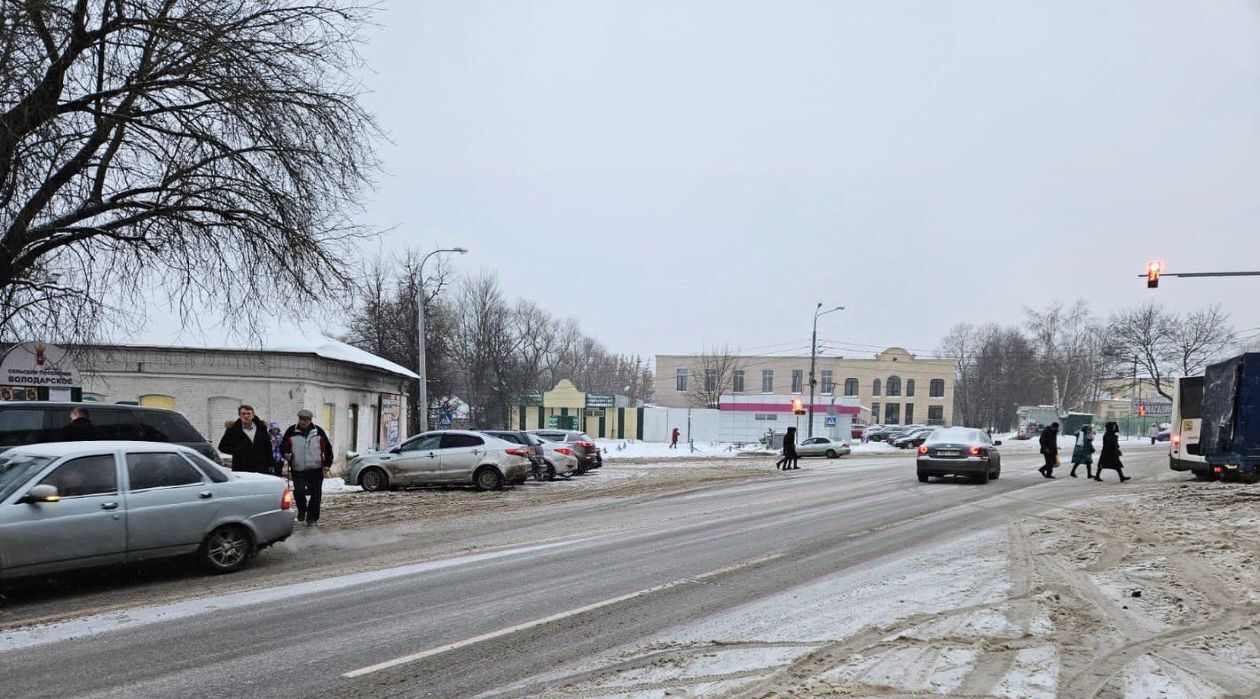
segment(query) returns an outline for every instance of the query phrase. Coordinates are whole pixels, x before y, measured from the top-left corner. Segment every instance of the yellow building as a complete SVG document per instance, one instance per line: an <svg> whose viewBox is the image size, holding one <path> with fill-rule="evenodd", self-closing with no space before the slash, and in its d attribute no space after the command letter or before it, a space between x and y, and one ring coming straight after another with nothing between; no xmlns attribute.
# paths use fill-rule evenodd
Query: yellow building
<svg viewBox="0 0 1260 699"><path fill-rule="evenodd" d="M955 385L955 366L951 360L920 359L902 348L892 347L866 359L821 356L816 359L816 400L837 397L857 398L861 405L869 409L870 423L951 425ZM728 393L735 395L780 394L808 396L810 356L740 356ZM706 380L699 355L657 355L655 404L677 408L687 407L689 382Z"/></svg>
<svg viewBox="0 0 1260 699"><path fill-rule="evenodd" d="M552 390L541 393L528 394L522 398L517 408L517 428L522 430L547 428L579 430L594 438L625 439L643 439L643 407L632 406L629 398L621 395L586 393L577 389L568 379L559 381Z"/></svg>

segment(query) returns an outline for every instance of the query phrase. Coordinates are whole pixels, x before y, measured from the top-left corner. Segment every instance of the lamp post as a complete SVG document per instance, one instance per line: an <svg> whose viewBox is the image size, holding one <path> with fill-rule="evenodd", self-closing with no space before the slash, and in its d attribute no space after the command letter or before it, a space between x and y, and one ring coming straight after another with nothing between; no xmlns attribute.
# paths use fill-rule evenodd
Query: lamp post
<svg viewBox="0 0 1260 699"><path fill-rule="evenodd" d="M426 368L425 335L424 325L425 317L423 284L424 280L423 271L426 261L435 254L451 252L462 254L467 253L467 249L459 247L445 249L438 249L430 252L422 258L418 271L417 309L418 319L418 358L419 390L417 405L419 432L424 432L428 430L427 373Z"/></svg>
<svg viewBox="0 0 1260 699"><path fill-rule="evenodd" d="M820 301L816 307L813 322L813 327L811 343L811 359L809 375L810 391L810 399L808 411L808 422L807 437L812 437L814 422L814 407L815 377L817 342L817 323L820 316L834 312L844 310L844 306L838 306L825 311L821 310L823 305Z"/></svg>

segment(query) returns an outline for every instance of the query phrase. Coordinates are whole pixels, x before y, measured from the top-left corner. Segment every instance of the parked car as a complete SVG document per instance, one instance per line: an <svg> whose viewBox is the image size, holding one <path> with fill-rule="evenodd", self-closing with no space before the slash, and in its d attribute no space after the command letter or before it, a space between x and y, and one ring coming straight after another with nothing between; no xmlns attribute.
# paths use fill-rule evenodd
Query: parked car
<svg viewBox="0 0 1260 699"><path fill-rule="evenodd" d="M444 484L470 484L479 490L499 490L506 484L522 484L530 473L530 448L477 432L461 430L438 430L417 435L388 451L363 455L352 459L347 469L346 482L361 485L366 491L380 491L398 487Z"/></svg>
<svg viewBox="0 0 1260 699"><path fill-rule="evenodd" d="M916 448L921 445L934 430L933 428L925 428L912 431L894 440L892 445L900 448Z"/></svg>
<svg viewBox="0 0 1260 699"><path fill-rule="evenodd" d="M549 442L564 442L569 444L574 451L574 455L579 461L579 473L583 473L588 470L602 467L602 455L599 448L591 437L582 432L573 430L545 429L537 429L530 432Z"/></svg>
<svg viewBox="0 0 1260 699"><path fill-rule="evenodd" d="M918 449L917 474L920 482L927 482L932 476L960 475L970 477L981 483L1000 478L1001 466L1001 457L997 447L1001 446L1001 441L994 441L982 430L955 427L935 430Z"/></svg>
<svg viewBox="0 0 1260 699"><path fill-rule="evenodd" d="M553 480L558 476L568 478L579 471L581 467L574 448L570 444L563 442L548 442L544 441L542 446L544 450L544 465L546 474L549 480Z"/></svg>
<svg viewBox="0 0 1260 699"><path fill-rule="evenodd" d="M216 448L188 422L182 414L174 411L133 405L61 402L0 401L0 451L17 446L61 441L64 428L70 423L69 413L75 407L87 409L92 424L98 427L107 439L154 442L184 446L194 450L216 463L221 463Z"/></svg>
<svg viewBox="0 0 1260 699"><path fill-rule="evenodd" d="M0 577L5 579L193 554L209 573L230 573L240 569L258 550L289 538L294 526L293 497L284 479L262 474L230 472L193 450L178 445L128 441L81 441L17 446L0 455Z"/></svg>
<svg viewBox="0 0 1260 699"><path fill-rule="evenodd" d="M852 452L848 443L820 436L805 439L797 447L797 454L801 457L819 456L833 459L848 455Z"/></svg>
<svg viewBox="0 0 1260 699"><path fill-rule="evenodd" d="M525 431L513 430L483 430L482 433L527 447L530 452L529 456L532 472L537 480L541 480L541 476L546 474L544 447L545 442L536 436Z"/></svg>

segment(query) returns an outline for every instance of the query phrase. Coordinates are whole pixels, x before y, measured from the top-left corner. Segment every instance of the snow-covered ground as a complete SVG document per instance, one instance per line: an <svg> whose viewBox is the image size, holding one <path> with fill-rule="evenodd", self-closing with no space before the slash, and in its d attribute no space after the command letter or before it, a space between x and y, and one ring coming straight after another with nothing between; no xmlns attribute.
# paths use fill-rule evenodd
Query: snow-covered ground
<svg viewBox="0 0 1260 699"><path fill-rule="evenodd" d="M757 444L739 446L728 442L695 442L694 450L685 443L680 443L676 448L672 448L666 443L655 443L627 440L612 440L600 439L595 441L603 451L604 458L610 461L621 459L648 460L692 459L703 458L727 458L744 455L776 455L778 451L769 451L763 445ZM851 445L852 454L863 455L898 453L904 454L909 452L898 449L890 445L876 442L863 444L854 441Z"/></svg>

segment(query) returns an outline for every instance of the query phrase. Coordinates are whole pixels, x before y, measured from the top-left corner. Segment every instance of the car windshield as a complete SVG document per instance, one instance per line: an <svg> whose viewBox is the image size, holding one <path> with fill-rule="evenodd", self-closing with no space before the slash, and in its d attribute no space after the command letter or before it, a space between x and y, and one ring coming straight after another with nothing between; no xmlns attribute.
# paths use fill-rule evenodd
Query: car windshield
<svg viewBox="0 0 1260 699"><path fill-rule="evenodd" d="M966 443L979 442L980 438L977 430L961 428L948 428L935 430L928 438L926 443Z"/></svg>
<svg viewBox="0 0 1260 699"><path fill-rule="evenodd" d="M53 457L14 453L10 453L0 456L0 500L4 500L16 490L22 486L38 472L53 461Z"/></svg>

